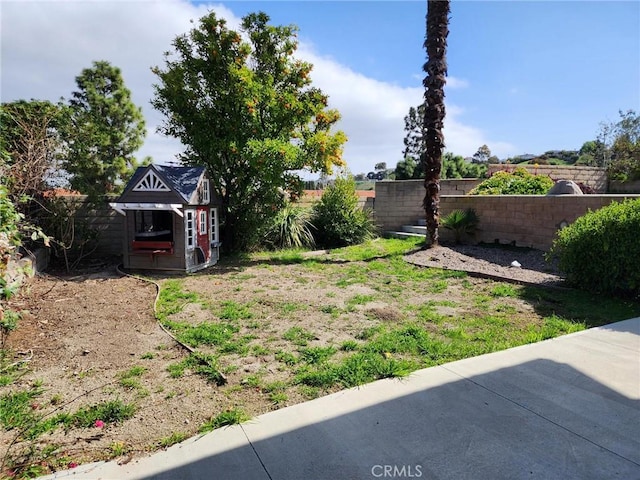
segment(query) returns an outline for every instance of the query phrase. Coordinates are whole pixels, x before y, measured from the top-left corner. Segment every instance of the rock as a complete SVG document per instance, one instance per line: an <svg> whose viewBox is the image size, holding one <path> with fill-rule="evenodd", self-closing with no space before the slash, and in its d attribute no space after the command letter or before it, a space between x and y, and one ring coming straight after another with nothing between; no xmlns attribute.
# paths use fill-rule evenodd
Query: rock
<svg viewBox="0 0 640 480"><path fill-rule="evenodd" d="M517 268L521 268L521 264L516 260L515 260L511 262L511 267Z"/></svg>
<svg viewBox="0 0 640 480"><path fill-rule="evenodd" d="M570 180L558 180L554 185L548 192L547 195L583 195L583 193L579 186L574 182Z"/></svg>

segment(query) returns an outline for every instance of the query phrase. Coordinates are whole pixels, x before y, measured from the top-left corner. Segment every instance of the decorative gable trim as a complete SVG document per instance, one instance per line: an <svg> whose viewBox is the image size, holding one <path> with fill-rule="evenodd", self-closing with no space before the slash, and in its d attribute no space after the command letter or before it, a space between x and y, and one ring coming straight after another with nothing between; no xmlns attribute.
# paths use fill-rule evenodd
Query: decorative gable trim
<svg viewBox="0 0 640 480"><path fill-rule="evenodd" d="M167 192L171 191L169 187L163 182L153 170L149 170L145 176L138 183L132 190L139 192Z"/></svg>

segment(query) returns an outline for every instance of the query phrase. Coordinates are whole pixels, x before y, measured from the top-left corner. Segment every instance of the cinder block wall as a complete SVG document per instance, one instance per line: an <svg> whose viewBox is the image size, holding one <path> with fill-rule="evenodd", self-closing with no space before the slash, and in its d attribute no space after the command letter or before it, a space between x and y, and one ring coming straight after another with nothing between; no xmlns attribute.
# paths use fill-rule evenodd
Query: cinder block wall
<svg viewBox="0 0 640 480"><path fill-rule="evenodd" d="M505 164L490 164L488 167L488 174L491 175L496 172L504 170L513 171L515 168L520 167L527 169L530 173L535 174L548 176L554 180L571 180L577 183L582 183L591 187L598 193L607 193L608 183L606 169L598 167L574 166L541 165L537 166L533 165Z"/></svg>
<svg viewBox="0 0 640 480"><path fill-rule="evenodd" d="M613 181L609 181L609 193L640 193L640 181L623 182Z"/></svg>
<svg viewBox="0 0 640 480"><path fill-rule="evenodd" d="M440 195L465 195L469 193L474 187L481 183L483 179L445 179L440 181Z"/></svg>
<svg viewBox="0 0 640 480"><path fill-rule="evenodd" d="M399 230L402 225L409 225L416 224L417 219L424 217L424 212L422 208L422 203L425 191L422 180L401 180L403 181L376 182L375 187L375 214L376 222L383 231L388 231Z"/></svg>
<svg viewBox="0 0 640 480"><path fill-rule="evenodd" d="M443 216L455 209L473 208L479 216L480 224L475 240L479 242L496 242L546 250L550 248L557 231L561 227L571 223L590 210L596 210L613 202L623 200L628 197L624 195L566 195L550 196L450 196L441 198L441 212Z"/></svg>
<svg viewBox="0 0 640 480"><path fill-rule="evenodd" d="M523 246L546 250L551 246L556 232L564 222L571 223L589 210L596 210L615 201L622 201L626 198L639 198L640 195L575 195L541 196L534 195L520 196L475 196L455 195L440 197L440 215L444 216L456 209L474 209L479 217L480 223L475 242L498 242L506 244L514 243L519 246ZM383 231L399 231L403 225L415 225L420 218L424 218L422 204L424 189L421 181L398 181L394 182L377 182L376 187L375 213L377 223ZM441 228L440 235L443 240L449 240L450 236L447 230Z"/></svg>

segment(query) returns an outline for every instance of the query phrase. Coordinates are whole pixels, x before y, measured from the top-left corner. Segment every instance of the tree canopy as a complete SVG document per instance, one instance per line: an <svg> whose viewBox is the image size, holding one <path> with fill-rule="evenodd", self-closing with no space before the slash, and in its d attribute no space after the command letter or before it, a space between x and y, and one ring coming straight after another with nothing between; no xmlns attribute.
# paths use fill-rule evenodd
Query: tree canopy
<svg viewBox="0 0 640 480"><path fill-rule="evenodd" d="M475 163L487 163L491 156L492 156L491 151L488 146L485 144L481 146L480 146L472 158Z"/></svg>
<svg viewBox="0 0 640 480"><path fill-rule="evenodd" d="M77 88L69 102L69 116L64 135L69 150L63 164L66 171L71 175L70 182L72 188L93 197L118 191L139 164L133 154L141 147L146 133L144 120L140 108L135 106L131 99L131 93L124 83L120 69L105 61L97 61L89 68L84 69L76 79Z"/></svg>
<svg viewBox="0 0 640 480"><path fill-rule="evenodd" d="M64 120L64 106L54 104L48 101L33 100L29 101L20 100L12 102L4 103L0 106L0 151L4 152L0 159L0 175L10 197L17 201L27 196L33 197L39 195L50 186L52 180L59 170L59 161L62 150L61 125Z"/></svg>
<svg viewBox="0 0 640 480"><path fill-rule="evenodd" d="M328 97L320 89L310 86L312 65L293 56L297 48L297 26L271 26L265 13L252 13L243 18L241 32L229 29L225 21L212 12L201 18L190 33L179 35L173 42L174 51L166 54L164 67L155 67L153 71L159 79L152 104L166 116L160 132L180 139L185 148L179 159L186 165L203 165L207 167L215 190L222 200L225 248L238 249L247 248L260 232L259 226L275 214L282 202L282 190L299 190L302 182L298 171L305 169L311 172L331 173L334 166L343 166L342 151L346 136L341 130L332 134L331 129L340 118L338 111L328 108Z"/></svg>
<svg viewBox="0 0 640 480"><path fill-rule="evenodd" d="M620 120L616 123L609 126L612 133L610 145L603 141L610 151L609 157L608 170L610 178L623 181L640 179L640 115L631 109L625 112L620 111Z"/></svg>
<svg viewBox="0 0 640 480"><path fill-rule="evenodd" d="M403 154L405 158L397 163L395 173L395 180L412 179L419 179L424 177L425 172L421 157L426 151L424 128L425 115L426 109L424 103L416 107L410 107L408 114L404 117L405 127L404 147ZM440 177L444 179L465 178L478 178L484 176L487 169L486 165L487 161L472 164L465 161L463 157L447 152L441 158L441 166ZM490 156L490 151L485 144L480 150L488 152L487 160Z"/></svg>
<svg viewBox="0 0 640 480"><path fill-rule="evenodd" d="M420 161L420 157L425 148L424 143L424 121L425 105L423 103L417 107L410 107L408 114L404 117L405 127L405 131L403 157L404 159L411 158L416 162Z"/></svg>
<svg viewBox="0 0 640 480"><path fill-rule="evenodd" d="M626 111L619 111L620 119L616 122L602 122L596 139L585 142L580 149L577 164L590 166L605 167L611 179L622 181L640 179L640 115L631 109Z"/></svg>
<svg viewBox="0 0 640 480"><path fill-rule="evenodd" d="M445 152L442 157L442 162L441 179L448 179L473 178L480 178L485 176L487 169L487 165L467 162L461 155L456 155L450 152ZM419 169L419 164L411 157L407 157L406 159L398 162L395 171L395 180L418 179L422 178L423 174Z"/></svg>

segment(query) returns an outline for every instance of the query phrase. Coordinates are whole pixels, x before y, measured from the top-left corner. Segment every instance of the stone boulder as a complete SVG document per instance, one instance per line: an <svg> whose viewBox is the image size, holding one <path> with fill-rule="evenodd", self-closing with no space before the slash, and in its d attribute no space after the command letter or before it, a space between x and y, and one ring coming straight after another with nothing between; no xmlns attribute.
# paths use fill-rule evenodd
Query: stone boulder
<svg viewBox="0 0 640 480"><path fill-rule="evenodd" d="M579 186L573 181L569 180L558 180L554 185L548 192L547 195L583 195L583 193Z"/></svg>

